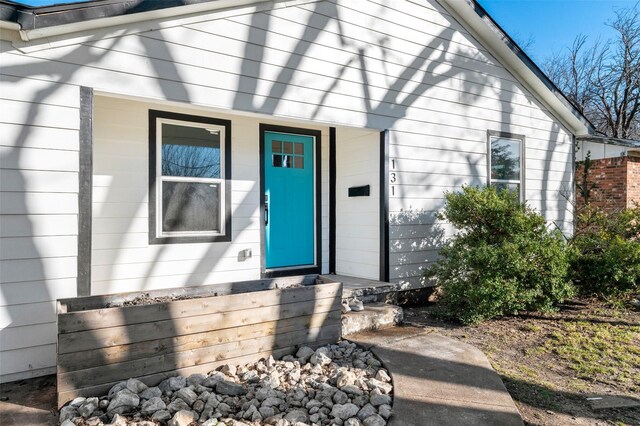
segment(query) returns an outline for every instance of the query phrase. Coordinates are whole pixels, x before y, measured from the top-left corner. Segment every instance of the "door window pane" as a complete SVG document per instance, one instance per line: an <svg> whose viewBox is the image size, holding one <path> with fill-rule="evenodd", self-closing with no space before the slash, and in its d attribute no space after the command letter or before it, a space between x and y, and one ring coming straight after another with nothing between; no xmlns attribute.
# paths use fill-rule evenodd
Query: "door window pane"
<svg viewBox="0 0 640 426"><path fill-rule="evenodd" d="M291 142L284 142L283 145L283 152L286 154L293 154L293 143Z"/></svg>
<svg viewBox="0 0 640 426"><path fill-rule="evenodd" d="M206 183L184 182L164 181L162 185L162 232L195 232L202 231L215 232L220 230L219 212L220 196L220 184Z"/></svg>
<svg viewBox="0 0 640 426"><path fill-rule="evenodd" d="M304 169L304 143L281 141L277 141L275 140L271 142L272 160L272 166L280 168L291 168Z"/></svg>
<svg viewBox="0 0 640 426"><path fill-rule="evenodd" d="M220 142L221 134L220 130L163 123L162 128L162 176L205 178L221 178L221 157Z"/></svg>

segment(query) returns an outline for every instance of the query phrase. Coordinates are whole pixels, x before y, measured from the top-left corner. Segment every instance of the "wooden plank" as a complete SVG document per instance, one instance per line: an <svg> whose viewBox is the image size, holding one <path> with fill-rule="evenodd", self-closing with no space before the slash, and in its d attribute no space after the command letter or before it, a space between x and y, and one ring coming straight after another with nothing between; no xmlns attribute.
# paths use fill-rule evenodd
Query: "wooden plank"
<svg viewBox="0 0 640 426"><path fill-rule="evenodd" d="M4 237L4 234L0 239L0 260L37 259L51 257L67 257L76 256L77 252L77 236L54 236L32 237Z"/></svg>
<svg viewBox="0 0 640 426"><path fill-rule="evenodd" d="M65 278L74 278L77 272L76 257L63 257L59 258L47 258L23 260L4 260L0 261L0 282L4 284L16 282L31 281L53 280Z"/></svg>
<svg viewBox="0 0 640 426"><path fill-rule="evenodd" d="M55 322L44 323L19 326L11 326L3 328L0 340L0 346L2 351L7 351L24 348L28 348L37 346L55 344L56 342L56 336L55 332L56 326Z"/></svg>
<svg viewBox="0 0 640 426"><path fill-rule="evenodd" d="M217 284L146 291L125 292L116 294L61 299L60 303L67 306L67 312L82 311L104 308L110 305L117 305L142 297L196 297L204 295L225 295L239 293L244 293L275 288L280 285L282 289L287 286L302 285L314 283L316 275L305 275L307 276L285 277L281 278Z"/></svg>
<svg viewBox="0 0 640 426"><path fill-rule="evenodd" d="M309 315L320 312L328 312L340 308L340 296L312 301L291 303L278 306L272 306L189 317L170 320L107 328L58 335L58 353L67 353L128 344L153 339L158 339L207 331L214 327L219 329L235 327L242 325L253 324L280 319L284 319Z"/></svg>
<svg viewBox="0 0 640 426"><path fill-rule="evenodd" d="M42 301L44 302L21 304L14 304L5 306L0 309L0 324L2 324L3 334L6 327L17 327L38 324L51 323L55 323L56 319L55 312L55 301ZM2 342L0 339L0 349L4 350ZM2 284L1 291L5 284Z"/></svg>
<svg viewBox="0 0 640 426"><path fill-rule="evenodd" d="M74 171L58 171L36 170L28 170L22 167L22 159L20 165L21 169L0 169L0 190L7 192L42 192L65 193L74 193L78 191L78 174ZM76 156L75 161L79 161Z"/></svg>
<svg viewBox="0 0 640 426"><path fill-rule="evenodd" d="M133 288L158 289L173 287L191 286L195 283L205 283L218 281L225 282L235 280L251 280L256 278L260 271L256 269L234 269L231 270L211 272L211 271L189 273L188 271L178 271L178 275L172 275L144 278L134 278L118 280L93 281L92 286L92 291L96 294L112 294L121 291L127 291ZM230 246L232 251L237 247L240 249L245 246Z"/></svg>
<svg viewBox="0 0 640 426"><path fill-rule="evenodd" d="M22 348L11 350L1 350L0 357L2 361L0 364L0 377L13 376L20 373L28 375L27 371L51 367L55 366L55 344L46 344L35 346Z"/></svg>
<svg viewBox="0 0 640 426"><path fill-rule="evenodd" d="M78 155L77 151L69 151L54 149L33 148L11 147L0 146L0 154L3 154L0 158L0 167L6 169L53 171L66 172L78 172Z"/></svg>
<svg viewBox="0 0 640 426"><path fill-rule="evenodd" d="M27 237L32 236L77 235L77 215L14 215L2 214L0 217L0 228L2 231L2 237Z"/></svg>
<svg viewBox="0 0 640 426"><path fill-rule="evenodd" d="M196 65L201 64L193 58L205 58L214 68L227 73L235 73L242 59L261 64L261 73L243 70L243 74L249 77L263 80L271 84L275 79L268 76L275 75L286 66L287 58L299 56L292 49L282 48L283 44L295 43L298 39L275 34L269 36L283 39L264 47L262 55L251 50L238 54L244 47L243 41L211 33L196 32L191 28L176 27L171 30L172 40L189 39L189 44L176 45L168 37L149 33L145 34L145 38L158 38L145 40L144 50L132 39L129 44L119 44L118 49L139 55L141 53L158 58ZM319 82L318 87L323 87L324 76L333 75L329 71L320 76L317 70L324 66L343 66L348 71L341 76L340 87L333 89L341 93L357 93L361 83L357 76L357 65L350 65L348 55L352 52L333 49L325 46L313 46L305 56L301 64L294 68L288 68L299 74L298 79L289 83L297 85L312 78ZM489 107L499 110L499 106L494 106L495 101L509 102L521 107L531 109L531 96L520 92L516 87L513 92L509 87L491 97L483 93L480 80L462 79L453 72L450 79L454 82L440 82L439 86L445 83L456 86L455 92L464 91L482 97L483 105L490 102ZM373 77L369 83L372 88L390 90L383 82L385 77L394 76L403 84L397 94L409 94L412 83L420 84L420 73L402 74L408 66L393 61L385 62L379 58L370 56L366 58L376 63L367 71ZM164 44L164 50L154 49L151 53L149 46ZM497 90L501 80L492 78L493 88ZM106 47L107 40L93 42ZM211 31L203 26L200 30ZM415 57L415 53L410 53L411 58ZM216 49L210 49L214 44Z"/></svg>
<svg viewBox="0 0 640 426"><path fill-rule="evenodd" d="M213 245L209 243L193 243L182 249L176 245L152 245L146 248L92 250L92 266L119 265L133 263L151 263L160 256L169 261L178 261L199 259L204 261L225 258L232 258L237 260L237 252L241 249L238 244L238 251L233 247L234 243L221 246ZM143 232L148 230L148 219L137 218L132 220L122 219L108 219L94 220L93 227L101 226L104 231L111 227L117 227L120 229L114 229L114 234L123 234L127 232L125 228L130 226L132 232ZM234 228L238 224L238 229L247 229L248 220L241 220L233 223ZM260 253L260 246L259 242L246 245L255 253ZM259 234L259 229L254 227L253 231Z"/></svg>
<svg viewBox="0 0 640 426"><path fill-rule="evenodd" d="M270 290L230 295L178 300L155 304L102 309L89 311L67 313L58 315L58 334L64 334L74 332L151 322L170 320L194 316L206 315L294 303L303 302L335 297L340 293L340 286L335 284L316 285L297 288Z"/></svg>
<svg viewBox="0 0 640 426"><path fill-rule="evenodd" d="M178 336L140 342L132 344L57 355L59 371L72 371L116 363L174 352L190 350L210 345L250 339L273 334L306 329L313 329L339 323L341 318L340 311L332 311L328 313L318 313L311 315L242 326L225 329L219 329L182 336Z"/></svg>
<svg viewBox="0 0 640 426"><path fill-rule="evenodd" d="M122 263L116 262L110 265L92 265L92 281L103 281L139 278L148 279L152 277L176 275L181 272L188 274L193 271L200 270L205 270L213 274L219 272L239 269L259 271L260 256L252 256L240 264L237 259L237 251L236 257L226 256L217 259L208 257L202 259L182 260L170 260L163 257L163 261L151 260L145 263ZM245 247L258 244L260 240L259 230L232 230L232 236L234 242L240 240L244 243L236 242L237 246L241 245ZM225 244L230 253L229 244Z"/></svg>
<svg viewBox="0 0 640 426"><path fill-rule="evenodd" d="M79 125L79 115L77 107L73 107L49 105L35 102L15 101L2 99L0 103L3 112L1 120L1 123L35 125L42 127L48 127L68 129L78 129ZM37 111L37 114L32 114L31 111ZM3 56L3 60L8 58Z"/></svg>
<svg viewBox="0 0 640 426"><path fill-rule="evenodd" d="M301 330L235 342L230 342L187 351L175 352L163 355L70 372L57 372L57 388L59 392L99 384L128 379L132 377L148 375L203 364L214 361L222 361L243 355L270 352L280 349L316 341L332 338L338 339L342 324L335 324L330 326L318 328L311 330Z"/></svg>
<svg viewBox="0 0 640 426"><path fill-rule="evenodd" d="M217 361L150 375L137 377L140 380L149 386L154 386L158 384L163 380L170 377L179 376L188 376L192 374L206 374L225 364L242 365L247 363L254 362L272 355L277 359L285 355L294 353L298 348L298 346L293 346L270 352L266 352L232 358L221 361ZM66 402L70 401L79 396L86 396L105 395L111 387L120 381L112 382L80 389L76 389L58 393L58 408L62 407ZM309 343L306 345L315 348L322 346L326 344L335 343L334 339L326 339L328 340Z"/></svg>
<svg viewBox="0 0 640 426"><path fill-rule="evenodd" d="M61 297L70 297L76 293L76 280L73 278L66 279L11 283L4 283L0 284L0 306L5 306L27 304L51 301Z"/></svg>
<svg viewBox="0 0 640 426"><path fill-rule="evenodd" d="M64 193L8 192L0 192L0 203L2 214L7 215L14 214L19 215L26 214L31 215L48 214L77 214L78 207L77 204L77 194Z"/></svg>
<svg viewBox="0 0 640 426"><path fill-rule="evenodd" d="M79 93L77 85L71 84L57 84L54 91L52 88L51 83L45 80L23 76L20 78L13 78L7 75L3 75L2 80L2 89L0 92L0 98L18 101L24 101L25 97L25 93L33 94L34 93L46 93L47 95L41 103L44 104L68 107L79 108Z"/></svg>

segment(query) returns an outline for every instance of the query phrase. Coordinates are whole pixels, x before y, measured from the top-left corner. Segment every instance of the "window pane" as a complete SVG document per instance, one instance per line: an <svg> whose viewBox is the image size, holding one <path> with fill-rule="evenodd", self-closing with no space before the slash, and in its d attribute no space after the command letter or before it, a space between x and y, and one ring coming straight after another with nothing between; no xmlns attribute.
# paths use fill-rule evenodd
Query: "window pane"
<svg viewBox="0 0 640 426"><path fill-rule="evenodd" d="M221 165L220 161L220 142L221 134L220 130L214 128L210 129L177 125L162 123L162 176L174 176L208 178L220 178Z"/></svg>
<svg viewBox="0 0 640 426"><path fill-rule="evenodd" d="M273 167L282 167L282 156L280 155L273 155L272 159L272 163Z"/></svg>
<svg viewBox="0 0 640 426"><path fill-rule="evenodd" d="M303 169L304 167L304 157L294 157L294 167L296 168Z"/></svg>
<svg viewBox="0 0 640 426"><path fill-rule="evenodd" d="M273 142L272 140L272 152L277 153L283 152L282 151L282 142L278 140L274 140Z"/></svg>
<svg viewBox="0 0 640 426"><path fill-rule="evenodd" d="M292 154L293 152L293 143L291 142L284 142L283 145L283 152L286 154Z"/></svg>
<svg viewBox="0 0 640 426"><path fill-rule="evenodd" d="M515 192L519 194L520 190L520 184L514 183L493 182L492 185L493 186L499 191L501 191L506 190Z"/></svg>
<svg viewBox="0 0 640 426"><path fill-rule="evenodd" d="M520 180L520 140L497 138L491 138L491 179L512 180Z"/></svg>
<svg viewBox="0 0 640 426"><path fill-rule="evenodd" d="M304 147L302 143L294 143L294 153L298 155L303 155L304 153Z"/></svg>
<svg viewBox="0 0 640 426"><path fill-rule="evenodd" d="M162 232L169 232L219 231L220 188L218 184L186 182L172 182L164 181L162 185Z"/></svg>

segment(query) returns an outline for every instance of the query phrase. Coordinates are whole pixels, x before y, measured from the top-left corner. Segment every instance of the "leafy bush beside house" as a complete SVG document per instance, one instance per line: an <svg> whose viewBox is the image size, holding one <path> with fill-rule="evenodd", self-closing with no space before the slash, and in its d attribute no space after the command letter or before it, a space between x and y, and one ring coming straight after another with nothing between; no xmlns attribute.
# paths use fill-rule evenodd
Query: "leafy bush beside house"
<svg viewBox="0 0 640 426"><path fill-rule="evenodd" d="M627 293L640 290L640 205L634 208L613 212L608 212L594 206L588 205L577 214L577 225L576 233L571 242L576 251L571 263L571 276L579 292L585 295L605 297L620 297Z"/></svg>
<svg viewBox="0 0 640 426"><path fill-rule="evenodd" d="M439 262L427 271L426 275L435 277L444 290L441 300L444 316L467 323L473 323L494 317L526 310L552 310L555 305L574 295L573 286L567 278L570 256L569 249L561 233L547 228L545 219L525 204L519 202L517 193L507 191L499 191L492 187L479 187L464 186L461 193L445 193L446 205L439 218L448 221L458 229L458 233L441 249Z"/></svg>

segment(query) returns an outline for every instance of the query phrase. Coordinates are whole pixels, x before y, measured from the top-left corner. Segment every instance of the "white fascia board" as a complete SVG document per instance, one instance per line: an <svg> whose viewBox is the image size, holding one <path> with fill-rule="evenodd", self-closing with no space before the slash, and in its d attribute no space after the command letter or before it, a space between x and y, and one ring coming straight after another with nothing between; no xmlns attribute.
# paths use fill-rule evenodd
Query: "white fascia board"
<svg viewBox="0 0 640 426"><path fill-rule="evenodd" d="M268 9L285 7L314 2L319 0L273 0L269 1L261 0L218 0L151 11L91 20L28 30L21 30L18 24L2 21L5 24L13 24L18 27L11 28L19 31L22 40L26 42L48 38L53 38L70 34L112 27L120 27L131 24L153 20L182 19L197 16L203 13L227 9L240 9L244 7L255 5L269 6Z"/></svg>
<svg viewBox="0 0 640 426"><path fill-rule="evenodd" d="M518 56L495 30L490 27L491 23L479 16L467 0L438 0L448 11L461 20L467 29L506 66L508 70L536 96L556 117L562 121L575 136L585 136L591 134L591 129L588 123L582 117L578 117L574 112L572 107L565 103L569 101L560 99L558 95L543 82Z"/></svg>

